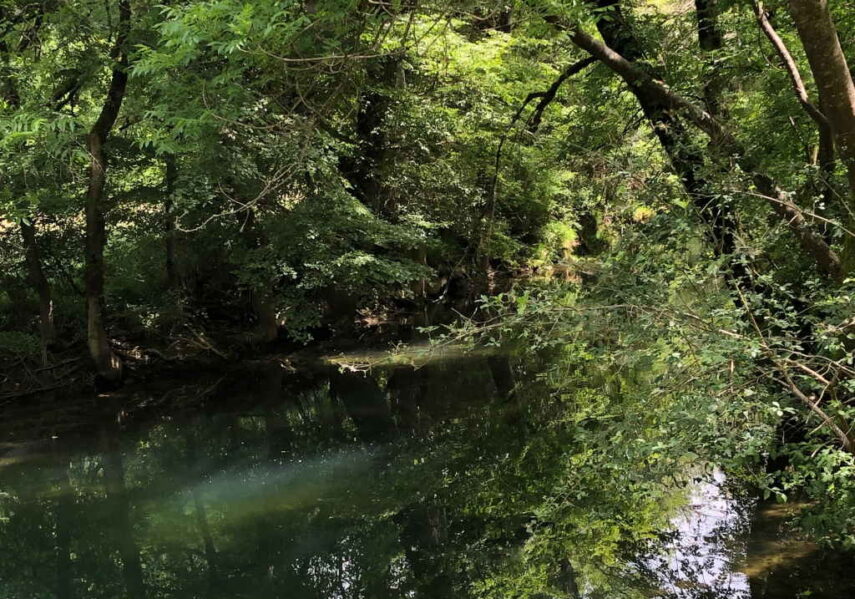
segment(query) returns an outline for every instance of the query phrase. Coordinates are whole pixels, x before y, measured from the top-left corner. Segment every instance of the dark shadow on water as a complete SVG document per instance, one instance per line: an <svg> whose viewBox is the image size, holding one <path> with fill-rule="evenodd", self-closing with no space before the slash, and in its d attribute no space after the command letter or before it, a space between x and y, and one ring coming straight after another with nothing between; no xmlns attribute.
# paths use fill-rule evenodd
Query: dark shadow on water
<svg viewBox="0 0 855 599"><path fill-rule="evenodd" d="M855 597L855 557L851 553L823 550L813 543L800 537L791 530L791 518L805 506L784 504L761 504L757 510L748 544L748 558L743 568L751 582L752 597L770 599L810 598L815 599L838 599L844 597Z"/></svg>

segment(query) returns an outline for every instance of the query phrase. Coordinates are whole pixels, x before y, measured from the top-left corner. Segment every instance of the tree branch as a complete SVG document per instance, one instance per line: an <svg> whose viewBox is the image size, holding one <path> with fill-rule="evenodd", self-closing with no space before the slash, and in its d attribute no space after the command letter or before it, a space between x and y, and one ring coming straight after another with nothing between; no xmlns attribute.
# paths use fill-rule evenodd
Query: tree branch
<svg viewBox="0 0 855 599"><path fill-rule="evenodd" d="M790 78L793 89L799 102L810 117L814 120L821 131L831 131L829 121L825 116L810 100L798 67L787 47L774 28L769 20L761 2L757 1L753 6L760 28L772 44Z"/></svg>
<svg viewBox="0 0 855 599"><path fill-rule="evenodd" d="M550 87L549 89L540 96L540 101L536 107L529 120L528 131L533 134L537 132L542 121L542 116L545 110L555 98L560 87L567 79L580 72L598 60L594 57L590 56L576 62L568 67Z"/></svg>
<svg viewBox="0 0 855 599"><path fill-rule="evenodd" d="M670 109L684 114L688 120L709 136L712 144L734 159L743 171L751 174L754 184L762 194L769 197L772 208L786 223L804 251L812 257L822 273L836 280L840 280L844 274L839 256L828 244L818 232L814 231L791 201L788 194L781 189L770 176L757 172L757 161L746 153L737 139L711 115L669 88L666 84L653 78L641 67L625 58L581 29L577 24L570 28L571 41L597 58L617 74L628 84L642 90Z"/></svg>

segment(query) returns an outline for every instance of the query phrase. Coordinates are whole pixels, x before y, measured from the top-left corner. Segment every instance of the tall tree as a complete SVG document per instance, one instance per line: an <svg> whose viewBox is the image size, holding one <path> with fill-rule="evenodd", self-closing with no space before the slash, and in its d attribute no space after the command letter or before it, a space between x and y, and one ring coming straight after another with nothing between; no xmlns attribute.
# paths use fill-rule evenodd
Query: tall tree
<svg viewBox="0 0 855 599"><path fill-rule="evenodd" d="M40 333L43 347L45 351L56 342L56 333L54 321L54 308L50 283L45 274L42 263L41 252L37 240L35 223L32 219L22 221L20 227L25 250L25 255L28 274L30 281L38 296Z"/></svg>
<svg viewBox="0 0 855 599"><path fill-rule="evenodd" d="M174 209L177 175L177 159L175 155L170 154L165 157L164 197L164 212L165 266L167 285L170 290L175 290L179 283L179 274L176 255L176 219Z"/></svg>
<svg viewBox="0 0 855 599"><path fill-rule="evenodd" d="M832 180L835 167L834 135L829 122L825 115L810 98L805 85L798 65L785 43L772 24L762 3L758 1L754 3L755 14L759 25L765 36L769 39L790 79L792 87L798 101L804 110L816 125L818 132L818 145L816 156L821 178L819 182L822 195L827 208L837 202L832 185Z"/></svg>
<svg viewBox="0 0 855 599"><path fill-rule="evenodd" d="M718 15L719 9L718 0L695 0L697 28L699 47L707 56L706 61L707 65L706 82L704 86L704 101L710 113L714 115L719 115L721 111L721 100L720 95L723 81L715 53L723 47L723 34L718 24Z"/></svg>
<svg viewBox="0 0 855 599"><path fill-rule="evenodd" d="M790 0L790 11L794 20L814 78L818 88L822 110L832 129L839 154L847 169L850 191L849 214L850 230L855 222L855 85L826 0ZM849 235L847 239L846 249L843 256L844 270L848 273L855 265L855 237Z"/></svg>
<svg viewBox="0 0 855 599"><path fill-rule="evenodd" d="M651 127L706 227L707 234L717 255L731 255L735 249L735 236L736 218L731 207L722 202L712 191L705 175L705 156L693 141L678 110L664 97L637 81L629 79L627 84L639 103ZM645 58L645 50L641 41L635 33L622 7L620 0L596 0L595 4L598 10L597 28L606 44L628 60L635 61ZM699 34L704 40L704 50L712 49L717 41L716 32L709 9L703 18L699 17ZM704 6L710 6L706 0Z"/></svg>
<svg viewBox="0 0 855 599"><path fill-rule="evenodd" d="M87 146L90 156L89 182L86 200L86 263L85 292L87 311L87 338L90 354L95 364L98 374L108 380L116 380L122 377L122 364L120 359L112 350L105 326L104 285L105 272L104 251L106 243L106 217L105 188L107 179L108 157L105 146L118 117L126 92L128 77L128 38L130 33L132 13L130 0L120 0L118 25L114 43L110 55L113 65L108 92L100 113L87 136Z"/></svg>

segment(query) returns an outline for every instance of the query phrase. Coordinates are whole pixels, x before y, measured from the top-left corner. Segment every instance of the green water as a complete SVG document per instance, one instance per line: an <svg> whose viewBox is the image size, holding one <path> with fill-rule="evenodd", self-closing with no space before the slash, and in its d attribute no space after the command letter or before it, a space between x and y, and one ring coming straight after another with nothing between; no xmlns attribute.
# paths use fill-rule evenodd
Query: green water
<svg viewBox="0 0 855 599"><path fill-rule="evenodd" d="M853 596L855 576L848 571L848 558L826 554L789 533L782 510L735 498L715 469L656 501L602 491L638 474L605 469L584 489L564 489L556 481L585 451L568 447L561 437L561 415L540 385L499 357L457 355L421 362L418 368L397 365L344 375L331 367L295 373L276 363L254 363L225 372L132 387L103 397L51 395L4 411L0 449L0 598L343 598L592 597L768 598ZM633 534L653 521L660 523L660 531Z"/></svg>

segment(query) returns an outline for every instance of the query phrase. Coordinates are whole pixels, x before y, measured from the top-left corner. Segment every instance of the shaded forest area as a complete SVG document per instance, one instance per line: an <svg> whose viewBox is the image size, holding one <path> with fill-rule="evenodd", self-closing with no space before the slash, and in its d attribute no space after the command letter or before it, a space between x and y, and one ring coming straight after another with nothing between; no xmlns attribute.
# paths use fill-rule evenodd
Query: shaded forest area
<svg viewBox="0 0 855 599"><path fill-rule="evenodd" d="M845 0L645 2L638 1L236 0L0 1L2 76L0 223L0 356L5 368L52 386L90 366L100 381L120 382L128 365L146 358L170 363L200 354L228 360L236 349L361 336L390 322L429 327L480 302L484 309L449 335L509 345L547 367L547 377L558 390L583 380L620 406L620 393L649 400L663 431L683 417L704 423L717 456L765 463L764 487L781 499L800 492L824 503L805 525L829 542L852 544L855 399L853 277L855 238L855 9ZM764 426L727 428L758 417ZM6 387L21 381L4 373Z"/></svg>

